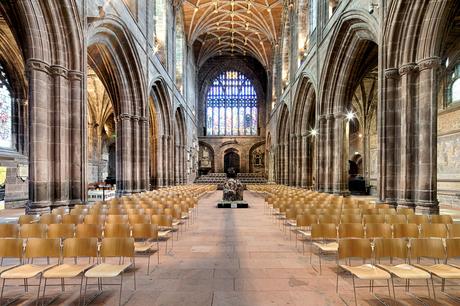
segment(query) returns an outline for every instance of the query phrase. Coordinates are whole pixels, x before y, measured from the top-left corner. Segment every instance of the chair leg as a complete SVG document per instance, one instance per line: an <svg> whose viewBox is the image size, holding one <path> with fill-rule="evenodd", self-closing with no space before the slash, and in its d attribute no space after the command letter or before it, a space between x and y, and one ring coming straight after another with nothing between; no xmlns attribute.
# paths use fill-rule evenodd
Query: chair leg
<svg viewBox="0 0 460 306"><path fill-rule="evenodd" d="M151 255L149 255L148 258L148 264L147 271L147 275L149 275L150 271L150 261Z"/></svg>
<svg viewBox="0 0 460 306"><path fill-rule="evenodd" d="M352 279L353 285L354 296L355 306L357 306L357 302L356 291L355 282L354 275L352 275Z"/></svg>
<svg viewBox="0 0 460 306"><path fill-rule="evenodd" d="M43 306L44 304L45 296L47 281L46 277L44 280L44 285L42 297L42 301L41 305Z"/></svg>
<svg viewBox="0 0 460 306"><path fill-rule="evenodd" d="M87 286L88 278L85 278L84 292L83 295L83 306L86 306L86 300Z"/></svg>
<svg viewBox="0 0 460 306"><path fill-rule="evenodd" d="M388 278L387 283L387 284L389 296L390 300L392 298L391 295L390 285L390 281Z"/></svg>
<svg viewBox="0 0 460 306"><path fill-rule="evenodd" d="M436 300L436 296L434 283L433 276L431 276L432 287L433 289L433 294L434 300Z"/></svg>
<svg viewBox="0 0 460 306"><path fill-rule="evenodd" d="M428 297L431 298L430 288L429 287L429 282L427 278L426 281L427 289L428 293Z"/></svg>
<svg viewBox="0 0 460 306"><path fill-rule="evenodd" d="M42 277L41 273L40 275L38 289L37 297L36 306L38 306L39 301L40 297L41 287Z"/></svg>
<svg viewBox="0 0 460 306"><path fill-rule="evenodd" d="M84 273L82 273L80 285L79 297L78 304L80 306L82 301L82 293L83 283L84 277Z"/></svg>
<svg viewBox="0 0 460 306"><path fill-rule="evenodd" d="M122 272L121 275L120 289L119 294L119 306L121 306L122 291L123 277L124 272Z"/></svg>
<svg viewBox="0 0 460 306"><path fill-rule="evenodd" d="M336 279L336 293L338 293L339 276L339 266L337 266Z"/></svg>
<svg viewBox="0 0 460 306"><path fill-rule="evenodd" d="M159 242L157 239L157 262L159 265L160 261L160 253Z"/></svg>
<svg viewBox="0 0 460 306"><path fill-rule="evenodd" d="M5 283L6 279L3 278L2 281L2 285L0 295L0 304L3 300L3 296Z"/></svg>
<svg viewBox="0 0 460 306"><path fill-rule="evenodd" d="M391 282L392 282L393 296L396 301L395 291L394 280L392 277Z"/></svg>
<svg viewBox="0 0 460 306"><path fill-rule="evenodd" d="M133 275L134 285L134 290L136 290L136 284L137 286L136 277L136 269L135 262L133 262L133 273L134 271Z"/></svg>

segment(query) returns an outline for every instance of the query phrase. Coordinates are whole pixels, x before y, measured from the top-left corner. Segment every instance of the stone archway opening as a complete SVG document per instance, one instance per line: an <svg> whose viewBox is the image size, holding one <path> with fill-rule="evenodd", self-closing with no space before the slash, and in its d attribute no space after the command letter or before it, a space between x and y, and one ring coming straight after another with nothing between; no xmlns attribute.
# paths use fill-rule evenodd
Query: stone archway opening
<svg viewBox="0 0 460 306"><path fill-rule="evenodd" d="M235 173L240 173L240 155L239 155L237 150L235 149L229 149L225 151L224 156L224 172L228 174L230 169L234 169Z"/></svg>

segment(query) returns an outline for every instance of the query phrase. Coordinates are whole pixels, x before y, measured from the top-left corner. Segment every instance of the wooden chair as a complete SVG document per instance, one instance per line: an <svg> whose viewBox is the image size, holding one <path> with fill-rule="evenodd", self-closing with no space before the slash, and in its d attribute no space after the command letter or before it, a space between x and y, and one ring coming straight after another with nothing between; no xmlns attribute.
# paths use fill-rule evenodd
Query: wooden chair
<svg viewBox="0 0 460 306"><path fill-rule="evenodd" d="M39 220L38 222L42 224L56 224L61 223L61 219L62 219L60 215L54 214L43 214L45 215L41 215Z"/></svg>
<svg viewBox="0 0 460 306"><path fill-rule="evenodd" d="M50 238L58 238L62 239L69 238L73 238L75 234L75 225L73 224L50 224L49 226L48 224L47 237Z"/></svg>
<svg viewBox="0 0 460 306"><path fill-rule="evenodd" d="M397 214L400 214L408 216L409 215L414 215L415 213L413 208L403 207L402 208L398 208L397 210Z"/></svg>
<svg viewBox="0 0 460 306"><path fill-rule="evenodd" d="M17 224L0 224L0 238L18 238L19 236L19 225Z"/></svg>
<svg viewBox="0 0 460 306"><path fill-rule="evenodd" d="M333 224L338 225L340 222L340 216L338 215L320 215L318 218L318 223L323 224Z"/></svg>
<svg viewBox="0 0 460 306"><path fill-rule="evenodd" d="M0 274L8 270L18 266L20 264L22 264L23 254L23 239L19 238L0 238ZM18 264L12 264L3 267L3 261L5 258L16 259L18 260ZM0 297L0 303L2 300Z"/></svg>
<svg viewBox="0 0 460 306"><path fill-rule="evenodd" d="M98 224L78 224L76 228L76 238L95 238L102 239L103 230L102 225Z"/></svg>
<svg viewBox="0 0 460 306"><path fill-rule="evenodd" d="M374 214L370 215L363 215L363 222L364 224L375 223L385 223L385 215L377 215Z"/></svg>
<svg viewBox="0 0 460 306"><path fill-rule="evenodd" d="M128 222L128 215L111 215L109 214L106 219L105 222L111 224L127 224Z"/></svg>
<svg viewBox="0 0 460 306"><path fill-rule="evenodd" d="M330 223L331 224L323 223L318 224L311 224L311 238L312 242L310 252L310 265L312 262L313 246L317 248L318 252L319 265L320 269L320 275L322 272L322 265L321 258L323 254L336 254L338 249L337 236L337 229L336 224Z"/></svg>
<svg viewBox="0 0 460 306"><path fill-rule="evenodd" d="M97 259L98 245L98 238L68 238L63 242L62 257L62 263L48 270L43 273L44 282L44 286L42 298L44 301L47 284L47 280L56 279L61 279L61 285L63 292L65 289L64 279L73 279L81 276L80 287L79 305L81 301L81 295L84 273L93 266L94 259ZM88 263L83 264L79 264L77 260L82 257L86 257L89 259ZM72 259L73 263L65 263L65 258Z"/></svg>
<svg viewBox="0 0 460 306"><path fill-rule="evenodd" d="M392 238L392 230L391 225L383 223L368 223L370 224L366 224L366 228L365 230L366 234L366 238Z"/></svg>
<svg viewBox="0 0 460 306"><path fill-rule="evenodd" d="M360 214L358 215L347 214L345 215L341 215L341 224L362 224L362 218Z"/></svg>
<svg viewBox="0 0 460 306"><path fill-rule="evenodd" d="M411 223L409 224L394 224L393 227L393 238L418 238L419 236L419 229L416 223Z"/></svg>
<svg viewBox="0 0 460 306"><path fill-rule="evenodd" d="M46 238L47 225L45 224L40 224L34 223L36 224L25 224L21 225L20 230L20 235L18 235L22 238Z"/></svg>
<svg viewBox="0 0 460 306"><path fill-rule="evenodd" d="M362 224L360 223L347 223L343 224L340 224L338 228L338 235L339 239L346 238L364 238L364 228Z"/></svg>
<svg viewBox="0 0 460 306"><path fill-rule="evenodd" d="M75 225L83 223L83 219L84 219L83 215L77 214L67 214L62 216L62 223L65 224L73 224Z"/></svg>
<svg viewBox="0 0 460 306"><path fill-rule="evenodd" d="M86 215L84 218L84 224L98 224L103 225L105 222L106 216L104 215L92 214L90 215Z"/></svg>
<svg viewBox="0 0 460 306"><path fill-rule="evenodd" d="M447 238L448 233L446 224L428 224L424 223L426 224L421 224L421 233L420 237L423 238Z"/></svg>
<svg viewBox="0 0 460 306"><path fill-rule="evenodd" d="M131 232L129 224L109 223L105 225L104 230L104 235L103 233L104 238L127 238L131 236Z"/></svg>
<svg viewBox="0 0 460 306"><path fill-rule="evenodd" d="M407 219L406 215L402 214L397 214L395 215L385 215L385 222L389 224L405 224L407 223Z"/></svg>
<svg viewBox="0 0 460 306"><path fill-rule="evenodd" d="M460 238L460 224L452 224L448 225L449 234L449 238Z"/></svg>
<svg viewBox="0 0 460 306"><path fill-rule="evenodd" d="M136 240L135 245L135 251L136 255L141 256L148 256L147 276L150 272L150 259L153 254L157 253L157 261L159 265L160 261L159 250L160 252L159 244L158 229L157 225L155 225L144 223L137 223L132 225L132 237Z"/></svg>
<svg viewBox="0 0 460 306"><path fill-rule="evenodd" d="M37 215L21 215L18 220L18 224L22 225L25 224L29 224L38 222L39 218L39 216Z"/></svg>
<svg viewBox="0 0 460 306"><path fill-rule="evenodd" d="M141 214L143 215L128 215L128 218L129 224L133 225L136 224L150 224L150 220L151 218L149 216L145 215Z"/></svg>
<svg viewBox="0 0 460 306"><path fill-rule="evenodd" d="M415 267L415 266L408 264L407 260L409 257L408 244L408 240L404 238L395 238L391 239L374 239L374 252L378 267L390 273L392 277L393 296L396 300L395 291L395 287L393 278L396 277L405 280L405 286L406 290L410 290L410 280L425 280L427 286L428 296L430 296L429 279L431 278L430 274L425 271ZM380 262L384 259L390 259L390 264L383 264ZM403 261L403 263L397 264L392 263L395 259L399 259Z"/></svg>
<svg viewBox="0 0 460 306"><path fill-rule="evenodd" d="M430 273L431 277L434 298L436 299L435 285L434 284L433 276L440 278L442 280L441 291L444 292L445 282L446 279L460 279L460 269L451 265L445 263L448 258L460 256L460 245L450 239L447 238L446 245L450 253L446 254L446 250L444 247L442 239L433 238L429 239L422 238L420 239L412 239L410 243L410 254L411 260L416 260L417 263L413 264L415 266ZM430 258L435 260L435 264L429 265L420 263L420 258Z"/></svg>
<svg viewBox="0 0 460 306"><path fill-rule="evenodd" d="M430 223L429 220L429 216L427 215L408 215L407 218L408 223L414 223L418 225L426 223Z"/></svg>
<svg viewBox="0 0 460 306"><path fill-rule="evenodd" d="M431 223L436 224L453 224L453 220L452 216L448 215L431 215Z"/></svg>
<svg viewBox="0 0 460 306"><path fill-rule="evenodd" d="M352 266L350 263L353 258L358 258L364 261L372 261L373 255L371 243L370 239L340 239L338 243L338 254L337 258L338 268L339 268L348 272L352 275L353 290L355 305L357 305L356 290L358 288L364 288L355 286L355 278L370 281L370 287L374 287L373 281L386 280L390 299L391 296L389 280L391 279L391 275L386 271L370 263L366 263L359 266ZM336 292L338 292L339 275L339 269L337 272L336 288ZM340 264L341 259L343 261L348 261L348 264Z"/></svg>
<svg viewBox="0 0 460 306"><path fill-rule="evenodd" d="M121 305L121 298L123 283L123 277L126 271L132 267L133 268L134 282L134 290L136 290L135 260L134 255L134 238L104 238L102 241L100 251L100 256L103 260L103 262L91 268L85 272L85 281L83 301L83 305L85 305L85 301L88 282L88 279L94 278L99 279L120 277L120 283L115 285L120 285L119 298L119 305ZM129 259L130 263L124 263L124 261L118 261L118 264L106 262L111 258L118 258Z"/></svg>
<svg viewBox="0 0 460 306"><path fill-rule="evenodd" d="M20 265L4 272L0 275L0 279L2 280L2 286L0 300L3 300L3 293L6 281L7 280L23 280L26 293L29 287L28 280L39 277L37 297L37 304L40 297L42 278L44 272L57 264L60 256L60 239L32 238L27 240L24 256L30 263ZM40 258L47 258L47 264L34 264L33 260ZM49 264L49 258L54 258L58 260L56 264ZM22 250L22 244L21 246L21 252Z"/></svg>

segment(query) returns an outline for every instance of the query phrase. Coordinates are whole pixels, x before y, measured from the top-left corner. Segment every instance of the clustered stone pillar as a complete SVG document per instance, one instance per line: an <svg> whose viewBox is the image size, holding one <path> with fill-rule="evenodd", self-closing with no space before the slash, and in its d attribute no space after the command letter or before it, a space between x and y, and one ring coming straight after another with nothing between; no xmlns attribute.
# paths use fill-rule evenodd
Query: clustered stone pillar
<svg viewBox="0 0 460 306"><path fill-rule="evenodd" d="M319 115L318 147L317 161L318 165L317 172L317 187L318 191L322 192L326 192L327 177L326 173L327 169L327 162L326 155L327 143L326 139L327 131L327 121L326 116L322 115L320 117Z"/></svg>
<svg viewBox="0 0 460 306"><path fill-rule="evenodd" d="M337 194L344 194L348 192L348 178L347 171L348 167L349 147L349 123L344 113L338 113L334 115L334 127L333 131L334 137L333 156L334 160L333 165L333 192Z"/></svg>
<svg viewBox="0 0 460 306"><path fill-rule="evenodd" d="M27 59L27 71L29 86L29 110L30 118L29 133L30 137L29 148L29 202L26 209L26 213L42 213L47 212L54 207L67 205L84 201L85 197L85 163L83 159L83 135L82 131L84 120L82 116L83 102L81 90L82 86L82 73L78 71L73 71L61 66L49 64L39 59Z"/></svg>
<svg viewBox="0 0 460 306"><path fill-rule="evenodd" d="M409 63L402 65L398 68L390 68L385 71L385 83L384 98L382 102L380 143L381 147L380 182L379 196L381 201L389 202L399 206L416 208L418 212L427 213L439 212L436 194L437 171L436 167L437 163L437 82L436 77L440 62L439 58L435 57L421 60L417 63Z"/></svg>

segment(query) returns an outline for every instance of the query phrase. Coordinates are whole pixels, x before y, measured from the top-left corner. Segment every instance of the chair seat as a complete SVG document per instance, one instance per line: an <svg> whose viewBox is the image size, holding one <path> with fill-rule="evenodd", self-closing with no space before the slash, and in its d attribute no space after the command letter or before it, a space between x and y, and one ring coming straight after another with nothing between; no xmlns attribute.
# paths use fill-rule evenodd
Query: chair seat
<svg viewBox="0 0 460 306"><path fill-rule="evenodd" d="M138 253L150 253L155 252L158 250L154 248L154 244L150 243L136 242L135 245L135 252Z"/></svg>
<svg viewBox="0 0 460 306"><path fill-rule="evenodd" d="M17 265L13 265L9 266L0 266L0 274L4 272L13 268L15 268L19 266Z"/></svg>
<svg viewBox="0 0 460 306"><path fill-rule="evenodd" d="M162 230L164 231L159 231L158 234L159 238L166 238L167 236L171 231L172 230Z"/></svg>
<svg viewBox="0 0 460 306"><path fill-rule="evenodd" d="M304 237L311 237L311 233L310 231L300 230L296 230L298 231L296 232Z"/></svg>
<svg viewBox="0 0 460 306"><path fill-rule="evenodd" d="M298 223L294 220L287 220L286 223L287 225L292 226L296 226L297 224Z"/></svg>
<svg viewBox="0 0 460 306"><path fill-rule="evenodd" d="M395 266L389 265L383 265L379 264L378 267L391 273L395 275L399 278L406 279L428 279L432 276L429 273L423 270L408 264L400 264Z"/></svg>
<svg viewBox="0 0 460 306"><path fill-rule="evenodd" d="M94 266L93 264L80 265L70 264L62 264L48 270L43 274L43 277L48 278L71 278L76 277L87 270Z"/></svg>
<svg viewBox="0 0 460 306"><path fill-rule="evenodd" d="M6 271L2 273L0 277L2 278L9 279L26 279L35 277L41 273L55 266L56 266L56 264L48 265L41 265L25 264L27 265L22 265L12 269Z"/></svg>
<svg viewBox="0 0 460 306"><path fill-rule="evenodd" d="M321 251L326 252L338 252L338 244L337 242L321 243L315 242L312 244L321 250Z"/></svg>
<svg viewBox="0 0 460 306"><path fill-rule="evenodd" d="M340 265L341 268L351 273L360 279L369 280L386 280L391 278L391 275L387 272L371 264L365 264L360 266L356 266Z"/></svg>
<svg viewBox="0 0 460 306"><path fill-rule="evenodd" d="M104 278L115 277L119 275L131 266L131 263L119 265L114 264L102 263L92 268L85 273L85 277L94 278Z"/></svg>
<svg viewBox="0 0 460 306"><path fill-rule="evenodd" d="M450 265L442 264L437 264L429 266L427 266L416 264L415 266L426 271L435 275L441 278L450 279L459 279L460 277L460 269Z"/></svg>

